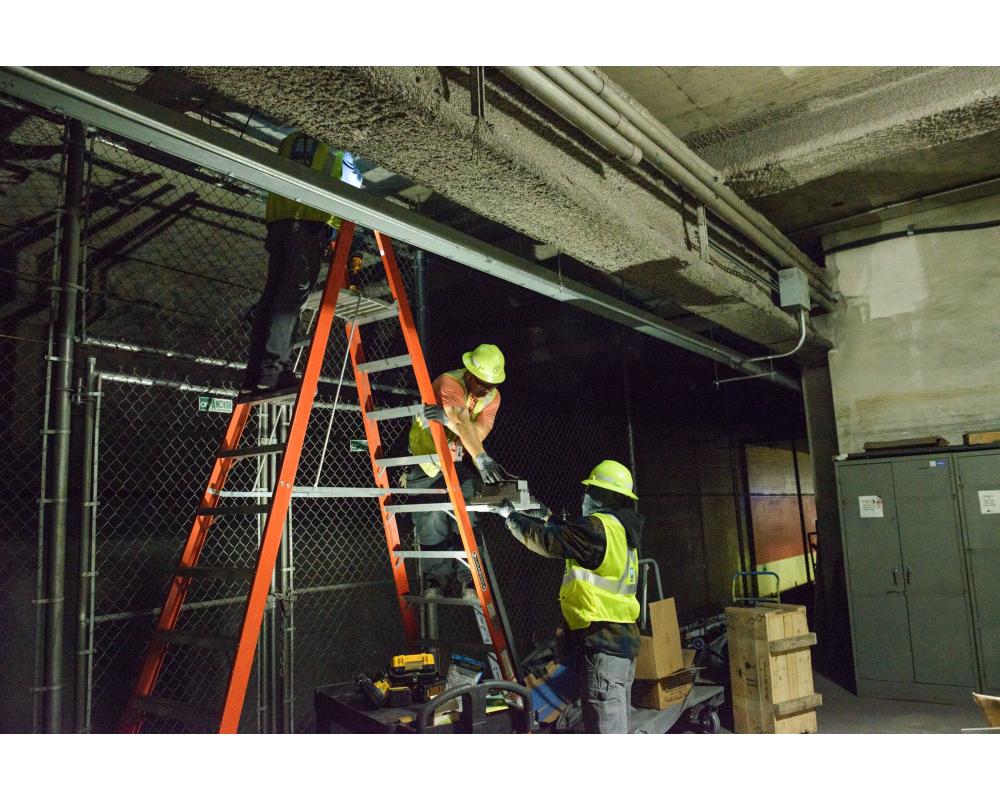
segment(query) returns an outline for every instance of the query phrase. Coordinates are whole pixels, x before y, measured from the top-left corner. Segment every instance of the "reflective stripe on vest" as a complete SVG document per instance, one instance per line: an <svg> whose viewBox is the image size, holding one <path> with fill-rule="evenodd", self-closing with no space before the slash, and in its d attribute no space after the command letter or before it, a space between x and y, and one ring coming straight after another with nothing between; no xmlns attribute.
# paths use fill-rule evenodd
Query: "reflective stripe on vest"
<svg viewBox="0 0 1000 800"><path fill-rule="evenodd" d="M296 133L287 137L282 141L278 151L280 156L305 164L314 170L338 179L342 178L343 151L334 151L325 143L300 133ZM325 222L329 226L338 228L341 222L338 217L277 194L272 193L268 195L265 221L269 223L290 219Z"/></svg>
<svg viewBox="0 0 1000 800"><path fill-rule="evenodd" d="M636 549L628 547L624 525L613 514L596 513L592 515L601 521L606 535L606 547L604 559L596 570L586 569L572 559L567 559L559 598L564 617L572 630L588 627L592 622L635 622L639 613L639 604L635 597L638 579L638 554Z"/></svg>
<svg viewBox="0 0 1000 800"><path fill-rule="evenodd" d="M412 455L424 455L436 453L436 448L429 428L421 417L414 417L409 434L409 450ZM475 421L486 407L490 404L497 395L497 391L494 387L482 398L478 399L470 413L470 420ZM465 369L444 373L459 383L465 396L464 406L467 407L469 395L464 379ZM433 464L420 464L421 469L430 477L436 477L440 472L440 468ZM450 430L445 428L447 436L449 442L455 442L459 438Z"/></svg>

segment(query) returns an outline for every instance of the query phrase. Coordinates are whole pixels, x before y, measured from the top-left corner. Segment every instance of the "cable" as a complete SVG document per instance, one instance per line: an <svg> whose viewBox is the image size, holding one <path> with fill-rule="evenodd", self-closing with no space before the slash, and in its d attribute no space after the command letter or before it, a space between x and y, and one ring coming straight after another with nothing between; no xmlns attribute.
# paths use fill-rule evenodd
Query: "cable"
<svg viewBox="0 0 1000 800"><path fill-rule="evenodd" d="M1000 227L1000 219L982 222L918 229L910 227L904 230L870 237L839 245L824 251L824 255L829 255L878 243L904 237L919 235L968 231L996 227Z"/></svg>

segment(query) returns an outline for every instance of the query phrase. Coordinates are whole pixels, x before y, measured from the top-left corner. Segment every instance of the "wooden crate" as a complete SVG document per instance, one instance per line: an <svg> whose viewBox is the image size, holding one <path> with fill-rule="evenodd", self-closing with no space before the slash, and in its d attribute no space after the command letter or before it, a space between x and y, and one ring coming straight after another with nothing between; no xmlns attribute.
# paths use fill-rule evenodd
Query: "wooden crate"
<svg viewBox="0 0 1000 800"><path fill-rule="evenodd" d="M808 631L805 606L766 603L755 607L731 607L726 609L731 682L731 695L736 733L808 733L817 731L815 708L822 704L822 696L814 692L810 647L816 643L816 635Z"/></svg>

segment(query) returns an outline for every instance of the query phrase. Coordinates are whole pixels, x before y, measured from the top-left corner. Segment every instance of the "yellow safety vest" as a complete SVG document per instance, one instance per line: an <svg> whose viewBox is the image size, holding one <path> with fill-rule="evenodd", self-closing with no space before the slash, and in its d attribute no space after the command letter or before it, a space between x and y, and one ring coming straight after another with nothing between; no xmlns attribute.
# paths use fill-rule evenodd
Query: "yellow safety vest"
<svg viewBox="0 0 1000 800"><path fill-rule="evenodd" d="M628 623L635 622L639 615L640 607L636 598L638 553L636 549L628 547L625 527L614 515L603 513L596 513L592 515L600 520L605 530L607 543L604 558L596 570L585 569L572 559L567 559L559 599L563 615L571 630L583 629L595 621Z"/></svg>
<svg viewBox="0 0 1000 800"><path fill-rule="evenodd" d="M280 156L308 165L311 169L341 180L344 151L335 151L321 141L297 132L286 137L281 143L278 152ZM282 220L303 220L324 222L334 228L339 228L341 220L335 216L279 195L272 193L268 195L265 220L267 224Z"/></svg>
<svg viewBox="0 0 1000 800"><path fill-rule="evenodd" d="M417 416L413 420L409 435L409 450L412 455L422 455L433 454L437 452L429 427L422 417ZM497 396L497 391L494 387L485 396L477 401L470 413L470 420L475 421L482 412L493 400ZM464 378L465 370L459 369L445 374L457 381L461 386L465 395L465 402L468 402L469 393L466 387ZM421 469L430 477L436 477L440 472L440 468L435 464L420 464ZM454 442L459 438L450 430L446 428L447 437L449 442Z"/></svg>

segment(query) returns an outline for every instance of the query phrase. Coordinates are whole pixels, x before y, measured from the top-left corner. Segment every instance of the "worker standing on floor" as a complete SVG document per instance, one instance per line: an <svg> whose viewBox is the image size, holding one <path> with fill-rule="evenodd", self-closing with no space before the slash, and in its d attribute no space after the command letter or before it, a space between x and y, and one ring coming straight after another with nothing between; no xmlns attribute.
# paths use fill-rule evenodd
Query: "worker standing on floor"
<svg viewBox="0 0 1000 800"><path fill-rule="evenodd" d="M566 559L559 600L568 631L564 635L568 662L577 661L585 732L591 733L628 733L630 698L640 640L637 618L641 609L636 598L638 555L643 519L627 502L636 499L631 472L618 461L606 460L597 465L586 480L580 519L566 523L549 517L546 521L515 511L509 503L490 509L504 517L511 533L530 550L545 557Z"/></svg>
<svg viewBox="0 0 1000 800"><path fill-rule="evenodd" d="M273 193L268 196L265 219L267 227L265 247L269 255L266 283L255 309L242 390L246 392L264 391L295 386L299 382L291 366L291 350L297 336L301 310L316 282L326 253L336 236L341 221L338 217ZM304 164L315 170L360 188L363 179L351 153L334 150L322 142L297 130L280 143L279 155Z"/></svg>
<svg viewBox="0 0 1000 800"><path fill-rule="evenodd" d="M412 455L428 455L436 452L428 421L442 424L445 428L463 494L467 499L473 494L475 474L463 463L463 454L470 457L484 483L495 483L502 479L502 469L487 453L483 444L493 428L501 398L497 387L505 378L504 356L495 344L482 344L463 355L464 368L440 375L433 382L433 390L438 404L425 407L425 418L414 418L409 435L409 450ZM454 519L445 510L412 514L416 537L423 550L461 550ZM425 559L423 563L426 596L432 598L474 592L468 570L457 572L455 559ZM445 484L440 468L435 464L417 464L408 469L405 484L407 488L442 488ZM476 515L469 513L470 521L474 524Z"/></svg>

